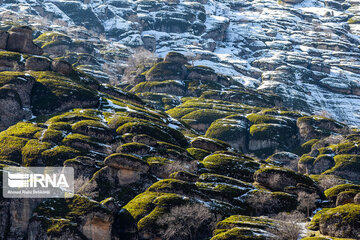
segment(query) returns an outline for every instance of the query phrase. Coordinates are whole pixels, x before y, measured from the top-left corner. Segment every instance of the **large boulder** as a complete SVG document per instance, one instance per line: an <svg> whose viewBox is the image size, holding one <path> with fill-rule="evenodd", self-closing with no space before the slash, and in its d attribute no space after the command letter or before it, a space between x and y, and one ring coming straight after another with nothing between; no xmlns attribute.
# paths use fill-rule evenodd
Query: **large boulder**
<svg viewBox="0 0 360 240"><path fill-rule="evenodd" d="M344 238L349 238L360 239L360 229L358 225L360 221L360 205L352 204L345 204L347 205L342 205L335 208L328 209L319 213L320 217L315 215L316 218L320 218L319 225L320 233L324 235L328 235L333 237Z"/></svg>
<svg viewBox="0 0 360 240"><path fill-rule="evenodd" d="M46 71L50 70L50 63L49 59L48 59L44 57L31 57L27 59L26 60L25 64L25 68L26 70L39 71Z"/></svg>
<svg viewBox="0 0 360 240"><path fill-rule="evenodd" d="M9 31L9 36L7 42L7 50L12 51L30 54L37 55L42 55L43 51L41 48L33 43L32 30L31 28L24 26L22 27L12 27Z"/></svg>
<svg viewBox="0 0 360 240"><path fill-rule="evenodd" d="M7 41L9 34L8 32L0 31L0 49L6 49L7 43Z"/></svg>
<svg viewBox="0 0 360 240"><path fill-rule="evenodd" d="M61 60L54 60L51 65L51 70L62 74L67 76L71 74L73 71L72 65L69 63L65 61Z"/></svg>

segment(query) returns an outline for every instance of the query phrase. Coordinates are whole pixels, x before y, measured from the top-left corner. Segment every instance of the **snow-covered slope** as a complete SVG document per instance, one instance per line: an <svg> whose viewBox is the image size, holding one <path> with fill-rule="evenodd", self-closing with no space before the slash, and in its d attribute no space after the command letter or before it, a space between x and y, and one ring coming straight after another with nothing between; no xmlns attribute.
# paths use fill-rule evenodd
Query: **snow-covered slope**
<svg viewBox="0 0 360 240"><path fill-rule="evenodd" d="M101 36L102 49L96 49L92 55L100 59L95 71L104 71L104 63L114 63L113 59L105 59L99 52L115 48L124 50L144 46L155 51L161 57L173 49L195 58L195 65L205 65L214 68L217 72L229 75L249 87L274 92L283 98L284 106L310 113L319 113L323 111L335 119L355 125L360 125L360 65L359 35L360 30L357 1L331 1L306 0L297 4L285 3L289 1L263 0L244 1L230 0L216 0L186 1L182 0L164 1L141 0L137 1L115 0L86 0L82 1L42 0L25 0L11 1L3 0L0 9L3 22L11 16L22 19L26 22L36 23L43 30L55 30L69 34L76 32L79 39L85 27L88 38ZM125 61L126 57L119 60Z"/></svg>

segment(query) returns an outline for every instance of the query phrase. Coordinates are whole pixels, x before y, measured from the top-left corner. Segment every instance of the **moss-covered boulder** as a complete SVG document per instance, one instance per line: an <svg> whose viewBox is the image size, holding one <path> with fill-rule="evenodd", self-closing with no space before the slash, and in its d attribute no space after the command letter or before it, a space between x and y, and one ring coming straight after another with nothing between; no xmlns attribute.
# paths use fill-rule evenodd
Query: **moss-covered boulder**
<svg viewBox="0 0 360 240"><path fill-rule="evenodd" d="M84 236L90 239L111 239L111 232L114 219L113 214L104 205L80 195L76 195L72 198L66 199L46 200L37 206L34 211L35 213L30 220L29 226L31 230L30 232L31 236L46 236L50 238L56 238L75 236L76 237Z"/></svg>
<svg viewBox="0 0 360 240"><path fill-rule="evenodd" d="M193 148L197 148L212 152L221 151L226 151L230 146L226 143L216 139L201 137L197 137L191 141L191 145Z"/></svg>
<svg viewBox="0 0 360 240"><path fill-rule="evenodd" d="M253 181L253 174L260 168L260 164L256 162L252 159L244 156L236 156L225 154L220 153L218 154L217 153L208 156L201 162L205 169L213 173L220 174L242 180L247 181Z"/></svg>
<svg viewBox="0 0 360 240"><path fill-rule="evenodd" d="M32 109L35 115L41 114L45 114L63 111L77 107L96 107L99 103L99 98L94 90L76 83L75 81L53 72L36 72L32 74L36 77L36 82L33 88L31 97ZM65 98L67 101L63 102Z"/></svg>
<svg viewBox="0 0 360 240"><path fill-rule="evenodd" d="M128 154L124 154L118 153L117 154L113 154L106 158L105 160L105 164L110 167L118 169L123 169L141 172L146 172L150 169L149 168L148 164L144 161L134 156Z"/></svg>
<svg viewBox="0 0 360 240"><path fill-rule="evenodd" d="M253 152L257 155L261 157L265 157L270 155L277 149L286 150L290 150L295 147L298 143L297 135L296 130L291 126L283 124L273 123L261 123L257 124L253 124L250 128L249 145L249 150Z"/></svg>
<svg viewBox="0 0 360 240"><path fill-rule="evenodd" d="M152 68L145 73L146 80L149 81L153 81L172 80L183 80L185 76L186 72L186 68L182 64L175 62L162 62L155 64Z"/></svg>
<svg viewBox="0 0 360 240"><path fill-rule="evenodd" d="M326 198L330 200L334 203L336 203L337 199L337 198L342 192L349 193L354 192L354 193L360 191L360 185L352 184L341 184L328 189L324 192Z"/></svg>
<svg viewBox="0 0 360 240"><path fill-rule="evenodd" d="M230 144L233 148L238 150L242 152L248 152L248 137L249 139L248 129L250 124L248 120L244 116L238 115L230 115L230 116L214 121L207 130L205 135L206 137L215 138L221 140Z"/></svg>
<svg viewBox="0 0 360 240"><path fill-rule="evenodd" d="M333 208L325 209L317 213L314 217L312 221L313 225L317 226L322 234L334 237L345 238L351 238L358 239L360 235L358 226L360 222L360 205L354 204L346 204Z"/></svg>
<svg viewBox="0 0 360 240"><path fill-rule="evenodd" d="M325 172L325 174L333 174L352 181L358 182L360 181L360 177L358 174L360 167L360 158L358 155L342 154L340 155L336 155L335 158L334 156L335 166Z"/></svg>
<svg viewBox="0 0 360 240"><path fill-rule="evenodd" d="M264 167L255 172L254 177L255 182L263 186L272 190L279 191L283 191L292 193L306 189L307 192L313 192L317 193L320 192L318 187L316 183L311 178L293 171L287 169L275 167Z"/></svg>
<svg viewBox="0 0 360 240"><path fill-rule="evenodd" d="M298 118L297 121L297 125L299 129L299 132L302 138L306 141L313 139L317 139L329 136L332 133L345 133L349 131L348 127L347 126L332 119L323 117L321 116L303 116L305 117Z"/></svg>

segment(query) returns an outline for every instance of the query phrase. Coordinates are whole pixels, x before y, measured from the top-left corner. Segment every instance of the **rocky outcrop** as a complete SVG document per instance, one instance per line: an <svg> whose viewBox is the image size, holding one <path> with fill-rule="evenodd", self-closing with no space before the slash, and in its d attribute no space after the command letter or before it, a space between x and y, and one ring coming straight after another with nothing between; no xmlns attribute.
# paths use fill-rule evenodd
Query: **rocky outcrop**
<svg viewBox="0 0 360 240"><path fill-rule="evenodd" d="M7 39L8 41L9 34L8 32L0 31L0 49L6 49L7 45Z"/></svg>
<svg viewBox="0 0 360 240"><path fill-rule="evenodd" d="M27 117L30 113L30 101L32 88L36 80L32 77L27 75L21 75L4 74L0 74L0 90L2 94L0 96L0 111L1 115L0 122L0 129L2 130L15 123Z"/></svg>
<svg viewBox="0 0 360 240"><path fill-rule="evenodd" d="M24 53L36 55L41 55L44 51L39 47L33 43L32 30L31 28L27 27L13 27L9 30L9 34L6 47L6 50L11 51Z"/></svg>
<svg viewBox="0 0 360 240"><path fill-rule="evenodd" d="M58 72L64 75L69 76L73 71L72 65L69 63L65 61L61 60L53 60L51 64L51 70L57 72Z"/></svg>
<svg viewBox="0 0 360 240"><path fill-rule="evenodd" d="M31 58L27 58L25 64L25 68L26 70L39 71L49 71L50 69L50 65L51 63L49 59L40 57L29 57Z"/></svg>

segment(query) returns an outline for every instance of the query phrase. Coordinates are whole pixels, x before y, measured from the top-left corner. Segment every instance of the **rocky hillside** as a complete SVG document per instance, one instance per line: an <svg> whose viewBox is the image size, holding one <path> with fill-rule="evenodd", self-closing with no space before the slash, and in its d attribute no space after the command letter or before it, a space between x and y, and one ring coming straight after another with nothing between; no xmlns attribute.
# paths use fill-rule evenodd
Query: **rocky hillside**
<svg viewBox="0 0 360 240"><path fill-rule="evenodd" d="M330 1L320 2L211 1L195 2L173 1L20 1L16 2L3 0L1 4L0 59L0 169L9 166L66 166L75 168L75 197L65 199L9 199L0 197L0 239L191 239L232 240L303 239L307 240L360 239L360 136L357 114L357 50L356 3ZM138 66L131 82L119 82L127 59L139 45L158 54L158 58L148 66Z"/></svg>
<svg viewBox="0 0 360 240"><path fill-rule="evenodd" d="M194 58L196 65L204 65L212 67L216 72L232 76L240 83L257 90L268 90L278 95L283 101L283 106L315 115L324 110L334 119L353 125L359 125L359 71L358 5L358 1L332 0L307 0L301 1L287 0L281 1L269 0L240 1L228 0L176 1L122 0L88 0L64 1L20 0L12 1L2 0L0 18L5 22L21 22L32 25L47 34L36 40L47 54L58 57L64 57L84 71L91 72L103 81L109 81L109 74L116 79L122 72L125 60L135 47L143 46L163 57L170 51L179 51Z"/></svg>

